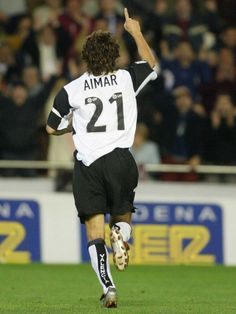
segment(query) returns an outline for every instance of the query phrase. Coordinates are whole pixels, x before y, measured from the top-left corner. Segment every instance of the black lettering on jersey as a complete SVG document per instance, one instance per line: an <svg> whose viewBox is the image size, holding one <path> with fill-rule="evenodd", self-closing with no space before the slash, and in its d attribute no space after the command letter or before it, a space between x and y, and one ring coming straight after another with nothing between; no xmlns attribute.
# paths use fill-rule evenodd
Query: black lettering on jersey
<svg viewBox="0 0 236 314"><path fill-rule="evenodd" d="M102 80L101 76L99 79L94 78L94 87L97 88L97 86L103 87Z"/></svg>
<svg viewBox="0 0 236 314"><path fill-rule="evenodd" d="M90 88L89 84L87 80L85 80L84 85L84 92L86 89L90 89Z"/></svg>
<svg viewBox="0 0 236 314"><path fill-rule="evenodd" d="M90 78L90 80L85 80L84 83L84 91L86 91L88 89L94 89L98 87L104 87L114 85L118 85L116 79L117 79L116 75L113 74L113 75L101 77L99 78Z"/></svg>
<svg viewBox="0 0 236 314"><path fill-rule="evenodd" d="M111 85L107 76L106 78L105 76L104 81L104 87L108 86L106 85L110 86Z"/></svg>
<svg viewBox="0 0 236 314"><path fill-rule="evenodd" d="M94 88L93 83L93 79L90 79L91 88L93 89Z"/></svg>
<svg viewBox="0 0 236 314"><path fill-rule="evenodd" d="M116 76L117 75L111 75L111 85L117 85Z"/></svg>

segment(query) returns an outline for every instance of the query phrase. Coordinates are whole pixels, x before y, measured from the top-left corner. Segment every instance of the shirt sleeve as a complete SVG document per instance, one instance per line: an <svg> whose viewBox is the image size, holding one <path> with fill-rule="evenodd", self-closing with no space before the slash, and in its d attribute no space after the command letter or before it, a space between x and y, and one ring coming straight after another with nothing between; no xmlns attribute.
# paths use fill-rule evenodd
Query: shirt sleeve
<svg viewBox="0 0 236 314"><path fill-rule="evenodd" d="M136 96L139 94L139 93L150 80L154 80L157 78L159 70L156 66L153 70L146 61L139 61L134 63L127 69L131 76Z"/></svg>
<svg viewBox="0 0 236 314"><path fill-rule="evenodd" d="M64 125L65 127L65 122L66 118L71 112L72 108L69 103L68 96L68 95L65 89L63 87L56 96L54 100L53 107L49 115L47 123L51 128L56 129L54 130L61 129L59 125Z"/></svg>

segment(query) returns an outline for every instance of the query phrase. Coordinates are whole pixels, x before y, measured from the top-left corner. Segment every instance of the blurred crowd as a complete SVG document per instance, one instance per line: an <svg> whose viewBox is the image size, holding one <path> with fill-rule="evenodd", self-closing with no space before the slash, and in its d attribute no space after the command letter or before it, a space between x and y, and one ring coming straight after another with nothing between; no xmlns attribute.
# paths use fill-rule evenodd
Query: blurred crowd
<svg viewBox="0 0 236 314"><path fill-rule="evenodd" d="M84 38L93 31L99 29L110 31L117 39L120 45L120 56L116 66L124 68L138 58L135 42L123 29L123 7L127 5L131 16L139 20L144 33L159 61L161 68L161 74L157 80L152 82L138 97L138 125L132 152L141 168L143 164L151 163L190 164L193 168L199 164L236 165L236 26L234 22L236 3L232 0L219 1L215 0L151 0L147 1L89 0L0 0L0 160L45 160L66 161L71 159L73 148L70 137L65 136L61 139L48 137L45 131L46 118L51 107L53 98L59 89L67 82L81 75L86 69L80 55ZM0 171L1 175L14 175L33 176L39 174L34 170L15 170L5 169ZM169 174L163 175L164 180L198 180L196 174L192 173L186 177Z"/></svg>

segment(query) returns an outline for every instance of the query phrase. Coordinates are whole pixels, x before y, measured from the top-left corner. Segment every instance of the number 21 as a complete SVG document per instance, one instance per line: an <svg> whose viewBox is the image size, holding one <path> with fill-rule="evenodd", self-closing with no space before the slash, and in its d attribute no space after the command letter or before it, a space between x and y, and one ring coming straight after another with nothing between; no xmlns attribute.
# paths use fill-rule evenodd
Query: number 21
<svg viewBox="0 0 236 314"><path fill-rule="evenodd" d="M91 119L87 125L87 132L91 133L92 132L106 132L106 125L98 126L95 125L98 119L102 112L103 108L103 104L101 100L99 98L95 97L90 97L85 99L85 104L91 104L91 103L95 104L96 108L94 113ZM116 102L117 108L117 129L120 130L124 130L125 128L124 123L123 102L122 94L123 93L119 92L114 94L113 95L109 100L110 103Z"/></svg>

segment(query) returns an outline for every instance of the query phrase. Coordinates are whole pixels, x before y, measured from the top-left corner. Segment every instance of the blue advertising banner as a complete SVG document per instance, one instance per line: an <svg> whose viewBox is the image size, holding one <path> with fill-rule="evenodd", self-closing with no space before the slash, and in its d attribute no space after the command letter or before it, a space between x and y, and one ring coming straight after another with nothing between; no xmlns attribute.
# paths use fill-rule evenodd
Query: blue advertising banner
<svg viewBox="0 0 236 314"><path fill-rule="evenodd" d="M39 212L39 205L37 202L30 200L16 200L0 199L0 263L30 263L34 261L40 261L41 258L40 247Z"/></svg>
<svg viewBox="0 0 236 314"><path fill-rule="evenodd" d="M133 217L132 223L133 225L132 237L131 241L130 262L134 264L148 264L152 263L159 264L223 264L223 251L222 208L214 204L167 203L136 203L137 210ZM86 244L86 234L83 226L81 233L82 261L89 261ZM106 225L106 232L107 236L106 243L109 244L109 229Z"/></svg>

